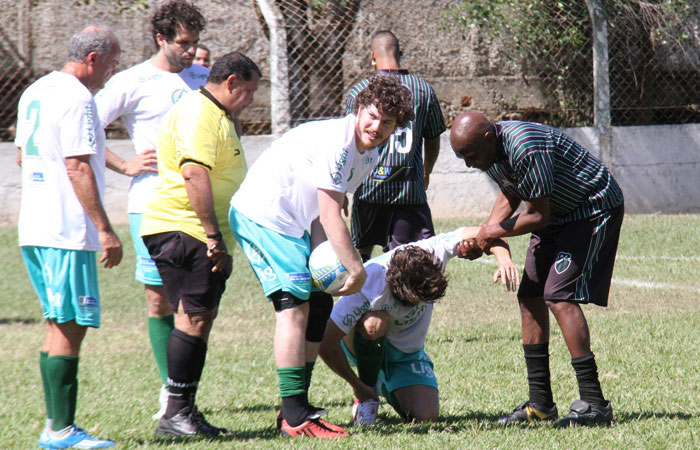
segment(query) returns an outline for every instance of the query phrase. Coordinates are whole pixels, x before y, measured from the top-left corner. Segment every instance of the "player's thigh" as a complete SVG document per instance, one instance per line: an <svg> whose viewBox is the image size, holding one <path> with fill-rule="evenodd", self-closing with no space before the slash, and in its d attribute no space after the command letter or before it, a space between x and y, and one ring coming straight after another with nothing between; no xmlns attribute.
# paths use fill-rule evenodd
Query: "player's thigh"
<svg viewBox="0 0 700 450"><path fill-rule="evenodd" d="M401 245L429 238L435 235L431 212L427 204L421 205L397 205L390 225L389 236L389 249L393 249Z"/></svg>
<svg viewBox="0 0 700 450"><path fill-rule="evenodd" d="M353 243L356 248L363 248L378 245L384 248L387 246L390 230L390 226L394 212L395 207L391 205L381 205L368 203L358 199L353 202L351 221L351 227Z"/></svg>
<svg viewBox="0 0 700 450"><path fill-rule="evenodd" d="M567 224L557 238L557 253L551 265L544 293L545 300L568 300L584 303L593 303L603 306L607 305L608 296L618 242L623 212L621 207L590 218Z"/></svg>
<svg viewBox="0 0 700 450"><path fill-rule="evenodd" d="M400 388L392 392L398 401L403 411L408 418L419 421L436 421L439 415L439 398L438 391L435 387L426 385L413 385Z"/></svg>
<svg viewBox="0 0 700 450"><path fill-rule="evenodd" d="M163 285L162 280L155 262L151 257L149 252L143 240L140 236L140 231L142 218L142 214L134 213L130 213L129 216L130 231L136 259L135 270L135 279L147 286L154 286L159 287Z"/></svg>
<svg viewBox="0 0 700 450"><path fill-rule="evenodd" d="M260 283L266 297L268 297L275 292L280 291L288 292L298 299L308 300L312 287L311 274L308 269L308 261L310 254L310 238L307 232L300 238L284 235L264 227L248 219L231 207L229 215L229 222L234 236L241 247Z"/></svg>
<svg viewBox="0 0 700 450"><path fill-rule="evenodd" d="M52 320L59 324L74 321L79 325L98 328L100 324L100 317L101 311L98 284L98 277L95 252L89 251L59 249L55 248L26 246L21 249L28 270L29 276L41 302L44 318Z"/></svg>

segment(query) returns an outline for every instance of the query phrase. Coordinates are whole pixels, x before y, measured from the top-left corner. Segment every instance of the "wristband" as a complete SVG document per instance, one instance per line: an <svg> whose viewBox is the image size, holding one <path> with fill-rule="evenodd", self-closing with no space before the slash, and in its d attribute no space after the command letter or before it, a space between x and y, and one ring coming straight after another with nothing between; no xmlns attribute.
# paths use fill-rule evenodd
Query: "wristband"
<svg viewBox="0 0 700 450"><path fill-rule="evenodd" d="M209 239L218 240L216 241L221 241L223 237L221 232L219 231L216 233L212 234L208 234L205 236Z"/></svg>

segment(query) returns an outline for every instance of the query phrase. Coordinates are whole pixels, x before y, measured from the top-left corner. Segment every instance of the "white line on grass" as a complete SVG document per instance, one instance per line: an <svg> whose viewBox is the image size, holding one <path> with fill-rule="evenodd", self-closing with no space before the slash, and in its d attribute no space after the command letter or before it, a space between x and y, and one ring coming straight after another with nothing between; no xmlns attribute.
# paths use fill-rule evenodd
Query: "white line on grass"
<svg viewBox="0 0 700 450"><path fill-rule="evenodd" d="M660 290L681 290L693 292L700 292L700 287L682 285L666 283L662 283L639 280L631 279L622 279L613 277L612 282L619 285ZM496 266L497 262L492 259L477 259L476 262L487 265ZM518 265L520 271L524 268L522 265Z"/></svg>
<svg viewBox="0 0 700 450"><path fill-rule="evenodd" d="M696 255L682 256L684 255L676 256L663 255L645 256L621 256L619 255L615 257L617 260L634 261L656 261L660 260L667 261L700 261L700 256Z"/></svg>

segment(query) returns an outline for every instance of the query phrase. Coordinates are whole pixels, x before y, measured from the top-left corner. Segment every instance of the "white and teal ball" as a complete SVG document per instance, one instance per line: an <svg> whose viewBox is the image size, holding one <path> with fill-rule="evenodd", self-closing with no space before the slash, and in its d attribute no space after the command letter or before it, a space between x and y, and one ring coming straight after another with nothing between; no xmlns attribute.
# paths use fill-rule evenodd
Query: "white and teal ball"
<svg viewBox="0 0 700 450"><path fill-rule="evenodd" d="M325 241L314 249L311 254L309 260L309 269L311 273L312 279L317 288L328 293L335 291L343 286L348 275L346 270L337 257L329 241Z"/></svg>

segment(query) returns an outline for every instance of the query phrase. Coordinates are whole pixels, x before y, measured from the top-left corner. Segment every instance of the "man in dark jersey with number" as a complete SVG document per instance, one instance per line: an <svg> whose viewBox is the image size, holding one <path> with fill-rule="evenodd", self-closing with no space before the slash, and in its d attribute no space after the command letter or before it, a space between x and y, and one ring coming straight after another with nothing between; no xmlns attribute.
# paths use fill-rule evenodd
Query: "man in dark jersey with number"
<svg viewBox="0 0 700 450"><path fill-rule="evenodd" d="M397 128L387 143L380 148L379 162L371 176L361 184L354 194L352 213L352 230L354 245L359 249L364 261L369 260L373 245L379 245L386 251L400 245L428 238L434 235L433 223L425 192L429 183L429 177L439 153L440 147L439 136L446 128L436 94L428 83L400 67L401 52L398 39L391 31L381 30L373 34L370 45L372 61L378 75L396 76L412 93L415 117L406 127ZM346 106L346 113L352 112L355 96L369 84L367 79L358 83L350 89Z"/></svg>
<svg viewBox="0 0 700 450"><path fill-rule="evenodd" d="M457 157L464 160L466 165L486 172L499 186L501 190L486 224L482 224L476 239L477 246L483 251L494 239L532 233L518 298L521 312L523 344L529 384L529 399L512 412L497 419L504 424L550 420L558 427L609 425L613 417L612 405L603 396L591 347L587 321L579 305L590 303L606 307L620 230L624 212L622 191L606 167L587 151L559 130L541 124L517 121L491 122L480 112L465 112L455 119L451 132L451 144ZM579 388L580 399L574 401L567 415L557 420L558 414L551 390L548 349L549 337L549 308L560 327L570 353ZM522 201L525 205L524 211L514 214Z"/></svg>

